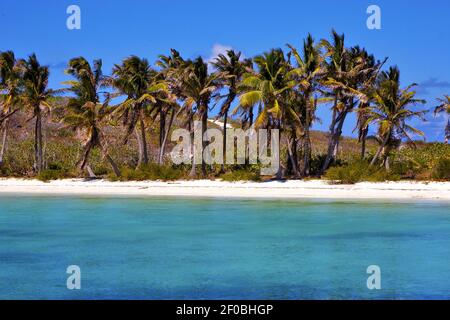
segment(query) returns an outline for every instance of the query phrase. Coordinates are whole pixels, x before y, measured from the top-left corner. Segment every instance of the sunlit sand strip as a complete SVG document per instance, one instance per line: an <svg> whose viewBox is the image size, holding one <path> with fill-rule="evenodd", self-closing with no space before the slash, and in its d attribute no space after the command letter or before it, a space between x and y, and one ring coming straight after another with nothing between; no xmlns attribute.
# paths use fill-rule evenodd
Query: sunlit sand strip
<svg viewBox="0 0 450 320"><path fill-rule="evenodd" d="M360 183L353 185L331 185L324 181L317 180L307 181L294 181L280 182L276 181L260 183L254 182L229 182L205 180L165 182L154 181L132 182L111 182L103 180L86 181L81 179L59 180L46 183L37 180L17 179L0 179L0 194L30 194L108 196L160 196L200 197L249 198L273 198L302 199L306 198L329 199L379 199L402 200L412 199L421 200L435 200L450 201L450 182L397 182L375 183Z"/></svg>

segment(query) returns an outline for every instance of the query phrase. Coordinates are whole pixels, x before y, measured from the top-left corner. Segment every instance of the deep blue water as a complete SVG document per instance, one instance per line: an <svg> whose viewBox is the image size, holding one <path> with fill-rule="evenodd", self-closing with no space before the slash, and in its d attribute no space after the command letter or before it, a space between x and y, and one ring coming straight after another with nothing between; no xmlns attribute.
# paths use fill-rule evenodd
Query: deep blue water
<svg viewBox="0 0 450 320"><path fill-rule="evenodd" d="M335 201L237 200L199 199L133 199L1 196L0 201L0 299L292 299L450 299L450 203L398 203ZM66 285L66 267L77 264L81 269L81 290L67 290ZM369 265L378 265L381 269L381 290L369 290L366 285L367 275L366 270Z"/></svg>

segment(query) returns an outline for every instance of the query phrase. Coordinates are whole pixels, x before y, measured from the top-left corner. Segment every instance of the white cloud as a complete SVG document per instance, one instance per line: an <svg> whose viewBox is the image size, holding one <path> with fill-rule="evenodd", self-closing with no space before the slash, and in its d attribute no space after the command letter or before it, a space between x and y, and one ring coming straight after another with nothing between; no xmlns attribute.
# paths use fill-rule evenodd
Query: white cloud
<svg viewBox="0 0 450 320"><path fill-rule="evenodd" d="M208 59L209 64L211 62L220 54L226 54L227 51L232 49L232 47L231 46L219 44L217 43L218 44L214 44L212 48L210 57Z"/></svg>

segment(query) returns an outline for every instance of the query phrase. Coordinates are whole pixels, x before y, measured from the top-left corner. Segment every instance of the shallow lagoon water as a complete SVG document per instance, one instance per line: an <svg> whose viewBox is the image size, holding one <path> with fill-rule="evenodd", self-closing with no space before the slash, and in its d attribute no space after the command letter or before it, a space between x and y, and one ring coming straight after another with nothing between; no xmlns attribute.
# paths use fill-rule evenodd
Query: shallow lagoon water
<svg viewBox="0 0 450 320"><path fill-rule="evenodd" d="M327 201L188 199L116 198L0 196L0 299L381 299L450 299L450 204L443 202L396 203L353 201ZM368 290L366 269L370 265L378 265L381 269L382 290ZM81 290L68 290L66 268L70 265L78 265L81 269Z"/></svg>

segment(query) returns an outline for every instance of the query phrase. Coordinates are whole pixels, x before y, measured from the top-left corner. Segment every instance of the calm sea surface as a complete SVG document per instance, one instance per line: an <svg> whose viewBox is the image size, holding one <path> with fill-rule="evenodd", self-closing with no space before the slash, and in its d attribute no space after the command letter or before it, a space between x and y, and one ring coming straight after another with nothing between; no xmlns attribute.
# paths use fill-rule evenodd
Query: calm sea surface
<svg viewBox="0 0 450 320"><path fill-rule="evenodd" d="M323 201L180 199L134 199L0 196L0 299L292 299L450 299L450 203L417 202L408 204L375 202ZM67 275L66 270L69 265L78 265L81 269L81 290L68 290L66 286ZM378 265L381 269L381 290L368 290L366 283L369 276L366 271L369 265Z"/></svg>

